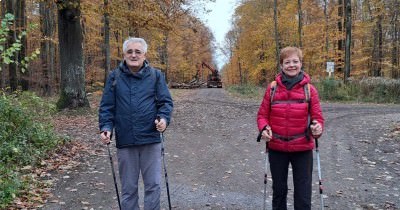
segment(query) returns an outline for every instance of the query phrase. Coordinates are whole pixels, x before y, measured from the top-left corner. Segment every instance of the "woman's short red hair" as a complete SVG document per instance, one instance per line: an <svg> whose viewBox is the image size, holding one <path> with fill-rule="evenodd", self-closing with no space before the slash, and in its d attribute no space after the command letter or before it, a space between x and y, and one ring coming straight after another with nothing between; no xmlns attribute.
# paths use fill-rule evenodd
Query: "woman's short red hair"
<svg viewBox="0 0 400 210"><path fill-rule="evenodd" d="M282 64L284 59L285 59L294 54L296 54L299 58L302 63L303 57L303 55L302 50L296 47L286 47L282 49L281 48L280 55L280 64Z"/></svg>

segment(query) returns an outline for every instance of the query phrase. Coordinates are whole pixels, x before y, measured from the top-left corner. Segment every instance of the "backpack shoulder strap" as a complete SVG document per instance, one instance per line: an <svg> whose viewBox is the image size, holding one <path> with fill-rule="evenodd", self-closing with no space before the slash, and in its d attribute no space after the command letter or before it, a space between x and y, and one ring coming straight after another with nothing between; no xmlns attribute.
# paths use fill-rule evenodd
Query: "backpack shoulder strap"
<svg viewBox="0 0 400 210"><path fill-rule="evenodd" d="M155 97L156 101L158 101L158 99L157 95L159 90L158 85L159 87L159 79L161 75L161 71L157 69L153 68L150 69L151 73L151 74L155 81L155 94L156 92Z"/></svg>
<svg viewBox="0 0 400 210"><path fill-rule="evenodd" d="M304 90L306 103L309 103L310 101L311 94L310 91L310 85L308 82L305 86L304 84Z"/></svg>
<svg viewBox="0 0 400 210"><path fill-rule="evenodd" d="M114 70L115 72L115 73L112 83L112 88L111 86L112 90L114 90L115 85L116 87L117 81L119 78L121 72L122 71L118 68Z"/></svg>
<svg viewBox="0 0 400 210"><path fill-rule="evenodd" d="M275 80L271 82L270 85L270 102L272 103L277 87L277 83Z"/></svg>
<svg viewBox="0 0 400 210"><path fill-rule="evenodd" d="M157 91L157 86L159 82L159 79L161 75L161 71L157 69L153 68L151 68L151 71L150 69L152 77L155 79L155 87Z"/></svg>

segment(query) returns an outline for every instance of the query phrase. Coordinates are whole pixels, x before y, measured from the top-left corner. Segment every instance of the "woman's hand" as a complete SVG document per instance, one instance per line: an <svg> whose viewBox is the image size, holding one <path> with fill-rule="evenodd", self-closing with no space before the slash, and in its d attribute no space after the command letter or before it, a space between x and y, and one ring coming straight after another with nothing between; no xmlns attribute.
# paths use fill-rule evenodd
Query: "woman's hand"
<svg viewBox="0 0 400 210"><path fill-rule="evenodd" d="M269 142L272 138L272 131L270 126L266 126L264 130L262 132L262 138L266 140L266 142Z"/></svg>
<svg viewBox="0 0 400 210"><path fill-rule="evenodd" d="M310 126L312 135L315 137L319 137L322 133L322 127L320 123L318 121L314 120L313 120Z"/></svg>

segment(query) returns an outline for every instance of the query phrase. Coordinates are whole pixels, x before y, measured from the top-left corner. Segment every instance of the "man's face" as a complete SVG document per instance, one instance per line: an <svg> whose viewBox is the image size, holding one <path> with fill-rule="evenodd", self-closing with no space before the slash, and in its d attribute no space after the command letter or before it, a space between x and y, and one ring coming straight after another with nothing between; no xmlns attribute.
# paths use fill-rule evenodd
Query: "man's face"
<svg viewBox="0 0 400 210"><path fill-rule="evenodd" d="M290 77L294 77L298 75L301 69L302 64L299 58L296 54L293 54L288 57L284 59L281 65L282 70L286 75Z"/></svg>
<svg viewBox="0 0 400 210"><path fill-rule="evenodd" d="M143 62L145 61L146 57L144 52L143 47L140 43L129 43L126 51L124 54L124 59L129 69L136 72L143 66Z"/></svg>

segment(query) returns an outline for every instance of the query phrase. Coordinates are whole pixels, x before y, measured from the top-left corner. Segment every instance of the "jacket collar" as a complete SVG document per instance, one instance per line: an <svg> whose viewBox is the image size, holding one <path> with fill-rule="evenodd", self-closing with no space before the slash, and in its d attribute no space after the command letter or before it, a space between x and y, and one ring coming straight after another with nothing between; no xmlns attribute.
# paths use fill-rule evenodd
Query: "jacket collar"
<svg viewBox="0 0 400 210"><path fill-rule="evenodd" d="M310 83L311 79L309 75L306 72L302 71L303 72L303 76L302 80L301 80L296 84L304 85L308 83ZM285 86L282 81L283 80L282 76L283 78L282 72L278 74L275 79L279 85Z"/></svg>
<svg viewBox="0 0 400 210"><path fill-rule="evenodd" d="M119 66L120 70L124 73L128 75L137 77L141 78L145 77L144 76L148 71L148 67L150 66L148 61L146 59L143 63L142 67L140 69L137 73L133 73L129 70L128 66L127 66L125 61L122 61Z"/></svg>

